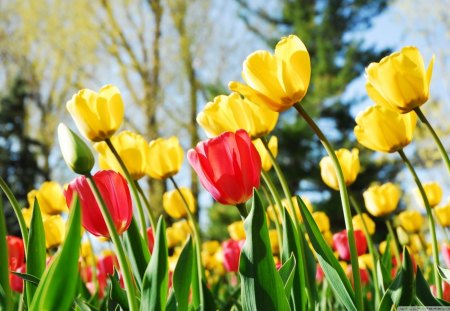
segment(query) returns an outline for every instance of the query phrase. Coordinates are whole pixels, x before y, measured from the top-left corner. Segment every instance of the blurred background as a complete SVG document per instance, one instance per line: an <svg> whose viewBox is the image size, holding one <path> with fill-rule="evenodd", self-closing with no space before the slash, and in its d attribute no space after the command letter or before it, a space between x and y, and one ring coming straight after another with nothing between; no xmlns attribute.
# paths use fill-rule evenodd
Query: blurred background
<svg viewBox="0 0 450 311"><path fill-rule="evenodd" d="M423 54L426 67L434 53L436 59L431 86L431 99L423 108L447 149L450 145L450 124L447 117L450 112L450 0L432 0L388 1L382 0L149 0L7 0L0 3L0 175L6 180L23 206L27 206L26 194L46 180L55 180L64 185L75 177L63 162L57 143L55 129L60 121L75 129L74 124L65 108L66 103L81 87L97 91L104 84L118 85L126 106L126 117L122 128L139 132L149 140L177 135L186 151L206 136L195 120L197 113L218 94L229 94L227 85L230 80L241 80L242 63L248 54L259 49L271 50L281 37L290 34L297 34L308 48L312 63L312 78L308 93L302 103L306 109L319 123L337 148L357 146L353 132L355 114L370 104L365 91L364 69L368 64L408 45L416 45ZM294 110L282 113L274 135L279 138L279 160L288 179L292 192L307 196L318 210L325 210L332 220L333 230L344 229L343 218L338 193L330 191L320 179L319 162L324 154L323 148ZM362 203L362 191L374 182L394 181L400 183L404 192L401 208L417 205L411 197L414 186L408 172L404 171L397 154L388 155L370 152L361 148L362 171L350 190ZM201 229L207 238L223 238L226 234L226 224L239 217L234 208L217 205L202 188L186 161L182 171L175 178L181 186L190 186L199 200ZM412 157L423 181L438 181L444 190L444 201L450 194L450 184L437 149L426 130L418 125L414 143L404 150ZM164 183L149 180L146 186L155 209L161 211L161 196L166 187ZM14 215L3 197L7 212L9 234L19 234Z"/></svg>

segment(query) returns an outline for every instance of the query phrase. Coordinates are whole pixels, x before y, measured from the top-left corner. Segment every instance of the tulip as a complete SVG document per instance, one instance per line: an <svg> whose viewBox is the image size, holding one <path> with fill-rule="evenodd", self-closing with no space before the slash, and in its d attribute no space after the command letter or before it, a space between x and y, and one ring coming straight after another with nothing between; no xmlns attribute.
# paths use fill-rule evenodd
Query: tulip
<svg viewBox="0 0 450 311"><path fill-rule="evenodd" d="M213 102L208 102L203 111L198 114L197 119L198 124L204 129L208 137L215 137L225 132L235 132L240 129L246 130L253 139L265 136L273 130L277 122L279 114L271 110L264 106L258 105L247 99L243 99L238 93L233 93L227 96L223 95L215 97Z"/></svg>
<svg viewBox="0 0 450 311"><path fill-rule="evenodd" d="M115 266L116 267L118 267L118 262L116 257L113 252L109 251L104 251L102 255L98 260L97 265L98 274L106 277L110 275L114 275Z"/></svg>
<svg viewBox="0 0 450 311"><path fill-rule="evenodd" d="M324 274L323 270L319 264L317 264L316 271L316 273L315 278L318 283L321 283L323 280L325 275Z"/></svg>
<svg viewBox="0 0 450 311"><path fill-rule="evenodd" d="M450 203L449 201L446 205L435 207L434 210L436 217L439 223L442 227L449 227L450 225Z"/></svg>
<svg viewBox="0 0 450 311"><path fill-rule="evenodd" d="M399 222L402 227L409 233L417 233L421 228L423 224L423 218L421 214L417 211L415 210L409 210L401 212L398 216Z"/></svg>
<svg viewBox="0 0 450 311"><path fill-rule="evenodd" d="M430 83L433 70L434 60L434 55L425 72L424 60L417 48L412 46L407 46L400 51L383 58L379 63L371 63L366 69L366 75L367 81L366 86L369 97L376 103L399 113L407 113L417 107L421 106L428 100Z"/></svg>
<svg viewBox="0 0 450 311"><path fill-rule="evenodd" d="M368 270L360 268L359 271L360 271L361 283L363 285L368 284L370 280L370 278ZM347 265L346 268L346 274L347 276L351 281L353 285L353 278L352 267L351 265Z"/></svg>
<svg viewBox="0 0 450 311"><path fill-rule="evenodd" d="M60 245L64 239L66 230L65 225L63 218L59 215L54 215L46 218L43 222L45 234L46 246L47 249L54 247L56 247Z"/></svg>
<svg viewBox="0 0 450 311"><path fill-rule="evenodd" d="M351 151L343 148L336 151L335 152L342 170L344 176L345 182L347 186L352 184L355 180L360 170L359 151L358 149L354 148ZM327 186L335 190L339 190L339 185L337 176L332 159L328 156L324 156L320 162L320 166L321 174L322 179Z"/></svg>
<svg viewBox="0 0 450 311"><path fill-rule="evenodd" d="M326 214L326 213L318 211L319 212L314 212L312 215L319 229L322 233L326 232L330 230L330 222L328 217Z"/></svg>
<svg viewBox="0 0 450 311"><path fill-rule="evenodd" d="M369 187L363 194L365 205L367 210L371 215L376 217L380 217L388 215L394 211L397 207L401 195L401 191L399 187L391 183L387 183L382 185L377 185Z"/></svg>
<svg viewBox="0 0 450 311"><path fill-rule="evenodd" d="M269 238L271 246L272 252L274 254L279 254L280 248L279 250L279 246L278 233L276 229L270 229L269 232Z"/></svg>
<svg viewBox="0 0 450 311"><path fill-rule="evenodd" d="M362 217L360 215L356 215L352 218L353 228L356 230L363 230L363 219L369 234L372 235L375 233L375 224L371 218L365 213L361 213Z"/></svg>
<svg viewBox="0 0 450 311"><path fill-rule="evenodd" d="M374 263L373 258L371 254L364 254L358 257L358 261L360 268L368 269L373 271L374 267Z"/></svg>
<svg viewBox="0 0 450 311"><path fill-rule="evenodd" d="M86 263L86 264L91 265L95 263L96 262L96 258L94 253L90 242L83 242L81 245L80 254L83 259Z"/></svg>
<svg viewBox="0 0 450 311"><path fill-rule="evenodd" d="M62 187L58 183L51 181L43 182L39 190L33 190L28 193L27 196L30 207L34 207L34 201L37 197L40 209L43 214L50 215L55 215L59 214L68 210L65 201Z"/></svg>
<svg viewBox="0 0 450 311"><path fill-rule="evenodd" d="M121 95L117 87L110 85L106 85L97 93L88 89L83 89L73 96L71 100L67 102L67 108L75 122L78 129L86 138L92 141L97 142L105 140L111 137L119 129L124 117L124 106Z"/></svg>
<svg viewBox="0 0 450 311"><path fill-rule="evenodd" d="M371 106L357 115L356 120L357 126L353 129L358 142L367 148L376 151L391 153L401 150L411 142L416 124L417 118L415 113L399 114L395 112L379 106Z"/></svg>
<svg viewBox="0 0 450 311"><path fill-rule="evenodd" d="M12 290L19 293L23 293L24 285L24 280L20 277L14 274L15 273L10 273L10 285ZM15 272L21 273L25 273L26 271L26 264L24 263L22 263L19 267L15 269L10 269L13 270Z"/></svg>
<svg viewBox="0 0 450 311"><path fill-rule="evenodd" d="M272 161L270 156L261 139L257 139L252 141L259 154L261 158L262 165L262 169L264 172L268 172L272 167ZM275 159L278 153L278 140L276 136L272 136L269 140L268 145L269 149Z"/></svg>
<svg viewBox="0 0 450 311"><path fill-rule="evenodd" d="M446 264L447 268L450 268L450 244L446 243L443 243L442 252L444 260Z"/></svg>
<svg viewBox="0 0 450 311"><path fill-rule="evenodd" d="M185 217L187 213L186 210L185 204L180 194L177 190L171 190L163 194L163 207L167 214L173 218L177 219ZM189 209L193 214L196 210L196 206L194 197L191 190L186 187L180 187L180 190L189 207Z"/></svg>
<svg viewBox="0 0 450 311"><path fill-rule="evenodd" d="M248 134L243 130L239 130L235 133L227 132L217 137L201 142L193 149L189 150L188 155L189 162L198 175L201 183L206 190L220 203L226 205L237 205L245 202L253 195L253 188L258 188L260 183L261 163L261 159Z"/></svg>
<svg viewBox="0 0 450 311"><path fill-rule="evenodd" d="M21 238L13 236L6 236L6 242L8 250L8 269L11 270L15 270L19 268L24 262L25 258L25 250L23 241Z"/></svg>
<svg viewBox="0 0 450 311"><path fill-rule="evenodd" d="M422 185L431 208L433 208L438 205L441 201L443 192L441 187L440 186L437 182L429 182L427 183L423 183ZM416 187L415 192L416 199L422 207L425 207L420 191Z"/></svg>
<svg viewBox="0 0 450 311"><path fill-rule="evenodd" d="M223 242L222 244L223 260L223 264L227 272L237 272L239 267L239 260L243 244L242 242L244 241L236 241L231 239Z"/></svg>
<svg viewBox="0 0 450 311"><path fill-rule="evenodd" d="M243 240L247 237L246 236L244 229L244 225L243 221L236 221L226 227L231 238L236 241Z"/></svg>
<svg viewBox="0 0 450 311"><path fill-rule="evenodd" d="M340 258L343 260L350 261L350 251L348 241L347 229L342 231L334 234L333 237L333 241L334 247L338 253ZM367 249L367 242L364 235L362 231L358 230L354 230L354 234L357 251L358 256L362 255L362 254L366 253Z"/></svg>
<svg viewBox="0 0 450 311"><path fill-rule="evenodd" d="M386 250L387 244L387 240L380 242L379 246L379 250L381 254L384 254ZM391 255L395 253L395 242L391 241L389 245L390 246L390 250L389 250Z"/></svg>
<svg viewBox="0 0 450 311"><path fill-rule="evenodd" d="M111 142L121 158L130 174L133 180L137 180L145 176L147 169L148 162L147 158L149 150L149 146L146 140L141 135L128 131L122 131L122 132L111 137ZM110 169L119 172L124 176L125 175L118 161L110 149L105 142L99 142L94 145L94 147L99 154L99 167L104 170Z"/></svg>
<svg viewBox="0 0 450 311"><path fill-rule="evenodd" d="M301 101L306 94L309 85L311 73L311 69L309 53L301 40L293 35L281 39L276 46L274 56L266 51L257 51L248 56L243 65L243 69L242 76L247 85L233 81L229 85L230 89L241 94L256 104L267 107L274 111L281 112L287 110L296 103Z"/></svg>
<svg viewBox="0 0 450 311"><path fill-rule="evenodd" d="M132 206L130 192L127 184L124 178L117 172L109 170L104 170L96 173L93 178L105 202L115 226L116 230L120 234L127 230L131 222L132 216ZM109 233L99 207L92 191L85 176L80 176L69 184L65 194L67 204L69 207L76 192L80 203L82 211L82 225L86 230L96 236L109 237Z"/></svg>
<svg viewBox="0 0 450 311"><path fill-rule="evenodd" d="M150 253L153 253L154 243L155 245L155 239L153 231L151 227L149 227L148 229L147 227L148 244L148 246Z"/></svg>
<svg viewBox="0 0 450 311"><path fill-rule="evenodd" d="M150 142L147 157L148 161L147 172L152 178L162 180L171 177L176 174L177 174L181 167L183 161L184 153L177 137L171 137L167 139L159 138Z"/></svg>

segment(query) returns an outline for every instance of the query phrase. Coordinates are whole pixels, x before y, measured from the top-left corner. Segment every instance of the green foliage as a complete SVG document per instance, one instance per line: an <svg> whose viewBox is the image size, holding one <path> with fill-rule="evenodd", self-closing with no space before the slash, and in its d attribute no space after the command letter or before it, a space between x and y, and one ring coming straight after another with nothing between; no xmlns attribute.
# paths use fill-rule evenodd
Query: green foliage
<svg viewBox="0 0 450 311"><path fill-rule="evenodd" d="M209 219L209 225L205 233L206 239L216 240L220 241L226 239L229 235L227 229L227 225L231 224L232 222L240 220L239 214L236 208L232 206L227 206L216 202L208 209Z"/></svg>
<svg viewBox="0 0 450 311"><path fill-rule="evenodd" d="M6 225L3 210L3 203L1 199L2 196L0 194L0 264L0 282L0 310L12 310L11 297L11 290L9 282L9 274L7 262L8 262L8 247L6 241Z"/></svg>

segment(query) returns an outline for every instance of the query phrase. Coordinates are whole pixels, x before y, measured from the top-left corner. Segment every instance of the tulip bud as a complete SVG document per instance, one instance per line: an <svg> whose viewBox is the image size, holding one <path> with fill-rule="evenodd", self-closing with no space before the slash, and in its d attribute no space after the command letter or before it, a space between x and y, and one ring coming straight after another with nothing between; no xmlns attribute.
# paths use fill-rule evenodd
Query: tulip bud
<svg viewBox="0 0 450 311"><path fill-rule="evenodd" d="M375 232L375 224L371 218L365 213L362 213L360 217L360 215L355 215L352 219L353 226L355 230L363 230L363 225L364 227L363 220L367 228L368 233L372 236Z"/></svg>
<svg viewBox="0 0 450 311"><path fill-rule="evenodd" d="M91 151L87 145L71 130L67 126L62 123L60 123L58 127L58 138L60 146L61 151L64 159L66 163L74 172L78 174L83 175L89 174L93 167L95 162L94 157Z"/></svg>
<svg viewBox="0 0 450 311"><path fill-rule="evenodd" d="M436 207L434 210L437 220L442 227L446 227L450 226L450 202L449 202L445 205Z"/></svg>
<svg viewBox="0 0 450 311"><path fill-rule="evenodd" d="M245 239L246 235L245 234L243 221L236 221L229 225L228 225L227 229L231 238L234 240L241 240Z"/></svg>
<svg viewBox="0 0 450 311"><path fill-rule="evenodd" d="M398 219L402 227L409 233L414 233L419 232L421 228L423 223L423 218L421 214L417 211L416 210L413 210L409 211L404 211L398 215Z"/></svg>
<svg viewBox="0 0 450 311"><path fill-rule="evenodd" d="M354 148L351 151L343 148L335 151L336 156L341 167L345 182L347 186L352 184L355 180L360 170L359 151L358 149ZM325 156L320 162L321 175L322 179L326 185L335 190L339 190L339 185L337 176L335 168L331 157Z"/></svg>
<svg viewBox="0 0 450 311"><path fill-rule="evenodd" d="M443 191L439 184L436 182L430 182L426 183L423 183L423 188L431 208L433 208L439 204L442 198ZM416 199L423 208L424 206L424 202L421 193L417 187L415 190L415 195Z"/></svg>

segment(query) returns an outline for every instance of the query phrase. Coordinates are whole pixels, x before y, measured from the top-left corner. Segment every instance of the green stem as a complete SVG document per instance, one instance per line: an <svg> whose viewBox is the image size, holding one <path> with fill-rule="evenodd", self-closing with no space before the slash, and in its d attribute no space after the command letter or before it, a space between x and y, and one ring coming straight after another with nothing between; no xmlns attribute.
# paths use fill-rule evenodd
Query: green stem
<svg viewBox="0 0 450 311"><path fill-rule="evenodd" d="M434 220L432 213L432 210L427 197L425 191L419 178L414 168L402 149L398 151L398 152L407 167L412 175L421 194L426 209L427 217L429 222L430 232L432 239L432 251L433 253L434 267L435 285L437 289L437 294L438 298L442 298L442 291L441 280L438 269L439 263L439 253Z"/></svg>
<svg viewBox="0 0 450 311"><path fill-rule="evenodd" d="M181 197L185 207L188 217L189 222L190 222L193 229L194 236L196 247L194 247L196 252L197 261L198 279L199 281L200 305L204 307L204 296L203 292L202 283L204 276L201 253L201 246L200 231L197 223L194 216L190 210L189 205L186 199L177 184L173 177L169 177L175 188Z"/></svg>
<svg viewBox="0 0 450 311"><path fill-rule="evenodd" d="M151 228L156 230L156 221L152 212L151 208L150 203L145 195L145 194L142 188L138 182L137 180L135 181L134 182L136 187L143 201L146 206L148 213L150 221Z"/></svg>
<svg viewBox="0 0 450 311"><path fill-rule="evenodd" d="M397 267L400 267L401 263L400 252L396 235L395 234L391 223L389 219L386 219L385 223L389 233L391 237L391 242L389 243L394 243L394 255L396 259L397 263ZM385 246L388 247L390 247L390 245Z"/></svg>
<svg viewBox="0 0 450 311"><path fill-rule="evenodd" d="M284 216L284 210L280 196L268 173L262 171L262 176L265 183L269 189L273 198L274 198L275 204L273 205L275 214L276 214L276 218L279 215Z"/></svg>
<svg viewBox="0 0 450 311"><path fill-rule="evenodd" d="M145 217L140 199L135 186L135 183L123 161L112 143L110 139L106 139L105 142L115 157L119 164L127 180L132 192L135 203L136 202L139 215L139 219L141 227L142 232L141 233L142 237L144 240L146 245L148 245L148 239L146 231L147 227ZM152 230L156 230L156 227L153 227ZM152 224L155 224L154 220Z"/></svg>
<svg viewBox="0 0 450 311"><path fill-rule="evenodd" d="M431 134L435 142L436 143L442 158L444 162L447 169L448 173L450 173L450 161L449 156L442 143L438 136L429 122L421 110L420 107L418 107L414 109L414 110L421 121L427 127Z"/></svg>
<svg viewBox="0 0 450 311"><path fill-rule="evenodd" d="M86 175L87 180L92 190L103 217L107 226L111 239L115 246L118 259L124 281L128 303L131 311L138 310L138 307L136 303L135 290L134 284L129 263L126 256L123 245L120 239L116 229L112 218L92 175Z"/></svg>
<svg viewBox="0 0 450 311"><path fill-rule="evenodd" d="M27 255L28 236L28 232L24 218L19 204L17 200L9 187L2 177L0 175L0 186L7 197L16 215L19 225L21 231L22 237L24 243L25 255Z"/></svg>
<svg viewBox="0 0 450 311"><path fill-rule="evenodd" d="M301 105L297 102L294 106L299 113L301 115L318 137L331 159L334 165L337 175L344 217L348 236L351 259L352 271L354 282L356 305L357 310L363 310L363 300L361 283L358 259L351 213L349 199L343 173L339 162L333 148L323 133L311 117L307 113Z"/></svg>
<svg viewBox="0 0 450 311"><path fill-rule="evenodd" d="M277 233L279 249L279 253L281 256L282 252L282 232L278 216L278 210L276 206L275 208L276 203L273 203L267 190L266 187L261 187L266 198L269 204L273 207L273 212L274 210L275 217L274 221Z"/></svg>
<svg viewBox="0 0 450 311"><path fill-rule="evenodd" d="M365 236L368 243L369 252L371 256L373 263L373 267L372 274L375 292L375 296L374 300L377 309L380 302L380 295L379 288L378 275L375 270L376 264L378 260L378 254L375 248L374 249L374 244L366 223L358 203L354 196L350 194L350 200L355 210L359 216L361 220L363 227L363 231Z"/></svg>

